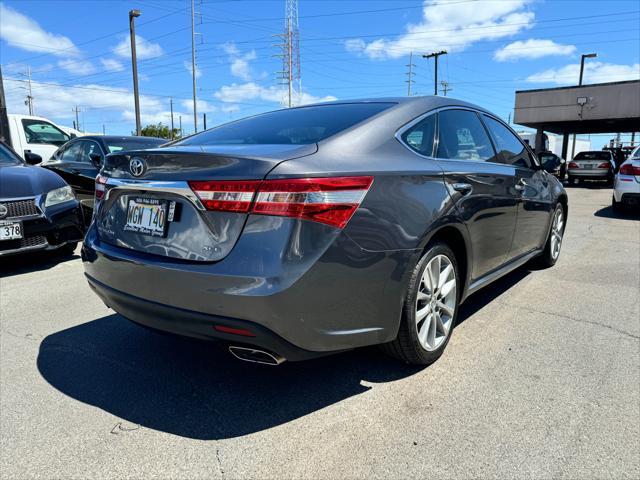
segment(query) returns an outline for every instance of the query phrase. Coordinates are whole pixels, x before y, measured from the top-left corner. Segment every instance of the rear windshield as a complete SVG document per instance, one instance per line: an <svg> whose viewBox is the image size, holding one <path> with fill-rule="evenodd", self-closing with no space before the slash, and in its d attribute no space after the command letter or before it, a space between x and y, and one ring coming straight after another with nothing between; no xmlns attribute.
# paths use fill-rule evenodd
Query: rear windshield
<svg viewBox="0 0 640 480"><path fill-rule="evenodd" d="M123 150L139 150L157 147L169 141L165 139L149 138L138 138L134 139L104 139L110 154Z"/></svg>
<svg viewBox="0 0 640 480"><path fill-rule="evenodd" d="M179 141L176 145L209 145L232 144L309 144L321 141L371 117L391 107L394 103L354 103L352 104L335 104L288 109L271 112L250 117L226 124Z"/></svg>
<svg viewBox="0 0 640 480"><path fill-rule="evenodd" d="M574 160L610 160L611 156L609 152L601 151L595 151L593 152L581 152L577 154L574 158Z"/></svg>

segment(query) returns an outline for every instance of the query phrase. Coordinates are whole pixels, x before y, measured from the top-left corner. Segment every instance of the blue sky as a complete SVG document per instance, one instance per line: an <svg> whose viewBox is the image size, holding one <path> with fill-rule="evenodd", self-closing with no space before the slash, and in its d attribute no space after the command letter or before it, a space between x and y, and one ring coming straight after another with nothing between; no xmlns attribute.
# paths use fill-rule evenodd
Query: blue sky
<svg viewBox="0 0 640 480"><path fill-rule="evenodd" d="M477 103L508 119L513 107L514 90L576 84L581 53L596 52L599 58L588 60L585 84L640 78L640 1L532 0L427 0L363 0L359 1L299 0L299 18L302 101L406 95L408 54L414 51L414 94L433 94L433 61L422 59L420 54L445 49L450 53L440 59L439 77L449 83L451 96ZM190 4L188 0L99 1L11 0L0 3L0 55L10 113L26 113L24 76L31 68L35 113L70 126L74 117L72 108L79 107L81 127L86 131L129 134L134 126L130 53L128 45L128 10L138 7L143 14L136 20L143 124L160 121L169 124L169 99L173 97L176 123L181 114L185 132L193 131L190 64L191 55ZM275 78L281 67L274 35L284 31L284 0L234 1L196 0L197 20L198 110L207 113L207 126L280 107L285 94Z"/></svg>

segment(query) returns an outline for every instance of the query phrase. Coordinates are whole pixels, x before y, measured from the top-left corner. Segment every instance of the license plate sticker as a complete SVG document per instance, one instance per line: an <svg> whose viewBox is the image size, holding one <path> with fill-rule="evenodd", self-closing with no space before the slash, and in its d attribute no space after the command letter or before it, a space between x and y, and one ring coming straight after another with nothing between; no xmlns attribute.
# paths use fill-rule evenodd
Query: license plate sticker
<svg viewBox="0 0 640 480"><path fill-rule="evenodd" d="M136 197L134 198L129 198L128 202L126 222L122 230L151 236L162 237L166 235L168 201L152 198Z"/></svg>
<svg viewBox="0 0 640 480"><path fill-rule="evenodd" d="M22 239L23 237L22 223L18 221L0 221L0 241L5 240L9 240Z"/></svg>

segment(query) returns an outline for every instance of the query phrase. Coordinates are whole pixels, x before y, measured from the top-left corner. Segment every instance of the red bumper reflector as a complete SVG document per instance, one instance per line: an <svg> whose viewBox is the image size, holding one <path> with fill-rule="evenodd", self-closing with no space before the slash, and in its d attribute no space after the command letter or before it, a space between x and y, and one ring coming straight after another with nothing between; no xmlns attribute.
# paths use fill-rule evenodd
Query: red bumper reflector
<svg viewBox="0 0 640 480"><path fill-rule="evenodd" d="M214 325L214 329L221 332L231 334L249 337L254 337L256 336L253 332L249 331L251 330L234 328L221 325Z"/></svg>

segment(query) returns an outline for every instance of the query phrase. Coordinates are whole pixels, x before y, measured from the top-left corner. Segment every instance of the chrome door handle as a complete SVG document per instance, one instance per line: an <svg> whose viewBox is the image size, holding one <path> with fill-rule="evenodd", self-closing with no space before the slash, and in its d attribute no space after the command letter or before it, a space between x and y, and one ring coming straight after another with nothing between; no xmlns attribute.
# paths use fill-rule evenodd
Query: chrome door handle
<svg viewBox="0 0 640 480"><path fill-rule="evenodd" d="M464 195L468 194L472 191L472 187L470 184L466 183L454 183L452 186L454 190L458 191Z"/></svg>
<svg viewBox="0 0 640 480"><path fill-rule="evenodd" d="M515 190L520 191L524 191L526 186L526 184L523 179L520 179L518 183L514 186Z"/></svg>

